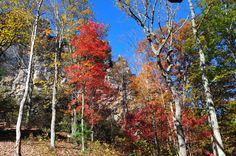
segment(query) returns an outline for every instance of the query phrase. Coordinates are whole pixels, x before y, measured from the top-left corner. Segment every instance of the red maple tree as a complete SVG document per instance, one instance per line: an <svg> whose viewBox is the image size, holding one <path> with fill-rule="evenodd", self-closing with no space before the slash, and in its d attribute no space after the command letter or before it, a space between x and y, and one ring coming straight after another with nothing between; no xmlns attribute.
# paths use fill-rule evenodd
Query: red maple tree
<svg viewBox="0 0 236 156"><path fill-rule="evenodd" d="M73 37L71 43L76 49L72 56L76 63L64 69L68 77L68 83L74 85L77 92L83 93L85 98L84 111L84 115L88 122L93 125L97 123L102 117L97 113L99 108L95 104L100 100L106 96L111 90L108 83L105 81L106 75L106 71L108 67L106 63L110 56L111 49L107 41L104 40L104 34L107 28L102 24L91 21L78 27L79 34ZM80 105L81 101L81 94L78 94L77 99L74 100L77 101L69 104L77 104L76 110L79 112L82 106Z"/></svg>

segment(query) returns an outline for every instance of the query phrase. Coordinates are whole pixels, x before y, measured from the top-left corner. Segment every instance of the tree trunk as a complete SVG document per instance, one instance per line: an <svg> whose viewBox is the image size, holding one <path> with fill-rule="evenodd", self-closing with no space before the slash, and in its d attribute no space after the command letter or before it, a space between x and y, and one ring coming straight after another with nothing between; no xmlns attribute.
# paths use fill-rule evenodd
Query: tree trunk
<svg viewBox="0 0 236 156"><path fill-rule="evenodd" d="M96 91L93 91L92 96L91 100L92 99L90 102L91 102L91 109L93 110L91 114L92 118L91 129L90 127L91 132L90 139L91 137L91 142L95 141L94 140L94 116L95 104L94 100Z"/></svg>
<svg viewBox="0 0 236 156"><path fill-rule="evenodd" d="M171 86L171 90L174 97L175 109L174 125L176 132L179 149L178 154L180 156L187 156L187 149L186 144L185 137L182 126L181 122L182 123L181 119L182 119L181 115L181 111L180 98L174 86Z"/></svg>
<svg viewBox="0 0 236 156"><path fill-rule="evenodd" d="M173 104L172 102L168 103L170 104L170 110L173 115L172 116L172 120L175 121L174 113ZM170 137L170 139L169 137L170 141L172 141L174 146L176 149L175 150L178 148L178 146L175 139ZM174 125L175 130L176 132L176 129ZM171 125L173 124L169 124ZM171 126L171 127L172 127L173 126ZM171 150L170 149L170 151L171 151ZM176 148L176 147L177 147L177 148Z"/></svg>
<svg viewBox="0 0 236 156"><path fill-rule="evenodd" d="M181 107L180 100L180 96L177 90L176 89L169 73L171 69L171 68L167 67L170 68L166 71L163 67L161 63L160 54L162 48L160 47L156 50L152 42L153 41L149 41L150 45L151 43L151 48L154 54L156 54L157 61L156 62L158 67L159 67L163 77L164 77L165 81L170 89L171 93L172 93L175 105L175 114L173 118L174 120L174 125L176 133L178 144L178 155L181 156L187 156L187 150L185 138L184 132L182 126ZM169 65L170 67L172 66L170 65Z"/></svg>
<svg viewBox="0 0 236 156"><path fill-rule="evenodd" d="M178 155L181 156L187 156L187 150L185 138L184 132L182 126L181 106L180 101L180 96L173 83L170 75L163 70L162 69L160 59L158 55L157 58L157 63L159 67L161 70L163 76L165 80L165 81L170 89L171 92L173 96L175 105L175 115L173 117L174 122L174 126L177 138L178 144ZM153 51L155 51L155 48L152 46L151 46ZM160 52L153 52L158 54Z"/></svg>
<svg viewBox="0 0 236 156"><path fill-rule="evenodd" d="M57 89L58 79L59 69L58 64L59 58L61 58L60 54L61 56L62 44L62 36L61 34L57 36L58 38L58 46L55 52L54 63L54 81L53 85L52 102L52 111L51 128L51 140L50 145L51 149L55 149L55 131L56 117L56 113L57 97ZM60 33L58 32L57 32L58 34Z"/></svg>
<svg viewBox="0 0 236 156"><path fill-rule="evenodd" d="M224 150L223 148L223 144L219 128L216 112L213 101L212 96L209 85L208 79L206 75L206 68L205 70L206 65L205 60L205 56L203 52L203 50L200 39L199 38L196 25L195 18L196 17L195 15L194 8L192 2L192 0L188 0L192 17L191 21L192 23L192 28L194 36L196 40L196 46L197 46L199 51L198 51L200 59L200 67L202 74L202 82L204 86L204 88L206 99L206 104L208 112L209 123L213 133L213 145L217 146L216 147L214 153L217 153L218 156L225 156Z"/></svg>
<svg viewBox="0 0 236 156"><path fill-rule="evenodd" d="M174 126L177 138L178 144L178 155L181 156L187 156L187 149L185 137L184 131L182 125L181 105L180 100L180 96L174 85L173 83L172 85L172 79L171 81L170 75L166 74L162 74L165 79L165 80L167 83L168 87L170 87L171 92L173 96L175 105L175 112L173 118L174 122Z"/></svg>
<svg viewBox="0 0 236 156"><path fill-rule="evenodd" d="M94 115L93 111L91 115L92 117L92 122L90 130L91 130L91 136L90 134L91 142L95 141L94 140ZM92 110L93 108L93 101L92 103Z"/></svg>
<svg viewBox="0 0 236 156"><path fill-rule="evenodd" d="M56 112L57 96L56 98L57 93L57 89L58 73L58 64L57 66L58 60L58 50L56 50L54 60L54 81L53 86L52 101L52 112L51 127L51 134L50 147L51 149L55 149L55 128L56 116Z"/></svg>
<svg viewBox="0 0 236 156"><path fill-rule="evenodd" d="M71 131L71 136L73 136L77 130L77 114L75 106L73 106L72 113L72 118Z"/></svg>
<svg viewBox="0 0 236 156"><path fill-rule="evenodd" d="M94 140L94 123L92 123L91 128L91 133L90 138L91 136L91 142L95 141Z"/></svg>
<svg viewBox="0 0 236 156"><path fill-rule="evenodd" d="M27 128L30 128L31 127L31 123L32 111L32 97L33 87L32 78L30 81L28 95L27 100L28 98L27 106L26 121ZM31 76L31 78L33 74L33 70Z"/></svg>
<svg viewBox="0 0 236 156"><path fill-rule="evenodd" d="M31 97L32 96L28 95L28 99L27 108L26 118L26 122L27 128L30 128L30 122L32 112L31 114L32 110L31 112L32 109L32 106Z"/></svg>
<svg viewBox="0 0 236 156"><path fill-rule="evenodd" d="M84 96L84 90L82 93L82 102L81 117L81 131L82 135L81 136L82 150L83 152L85 149L85 145L84 141L85 143L84 136L84 107L85 103Z"/></svg>
<svg viewBox="0 0 236 156"><path fill-rule="evenodd" d="M43 0L40 0L38 4L37 11L37 13L34 24L33 23L33 28L31 38L30 54L28 66L28 70L27 77L25 85L25 88L22 100L20 101L18 117L16 127L16 142L14 156L20 156L21 154L21 128L23 113L24 105L26 101L28 95L30 79L31 79L32 64L33 58L34 46L35 40L37 33L38 19L39 21L40 15L40 11Z"/></svg>
<svg viewBox="0 0 236 156"><path fill-rule="evenodd" d="M76 108L77 105L74 104L72 110L72 117L71 132L71 136L73 136L77 130L77 120L78 122ZM69 53L72 54L73 50L72 49L72 45L70 44L68 45ZM75 63L76 61L72 58L70 61L71 63ZM77 94L76 94L77 96L79 95Z"/></svg>

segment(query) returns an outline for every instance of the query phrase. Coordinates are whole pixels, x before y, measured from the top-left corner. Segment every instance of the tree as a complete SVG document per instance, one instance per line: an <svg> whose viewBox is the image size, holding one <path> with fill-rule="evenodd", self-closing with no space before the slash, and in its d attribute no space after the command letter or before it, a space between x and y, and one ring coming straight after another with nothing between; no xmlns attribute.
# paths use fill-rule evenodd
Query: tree
<svg viewBox="0 0 236 156"><path fill-rule="evenodd" d="M203 49L201 41L199 37L199 34L195 20L196 16L195 15L193 4L191 0L188 0L192 17L191 21L192 23L192 28L193 32L196 42L196 46L198 49L199 56L200 60L200 66L202 77L202 81L204 88L206 101L207 109L209 114L208 115L210 127L212 128L213 136L213 150L215 155L225 156L223 144L220 132L215 108L214 103L212 98L212 94L209 85L209 81L206 75L206 58Z"/></svg>
<svg viewBox="0 0 236 156"><path fill-rule="evenodd" d="M133 108L130 112L126 117L126 125L125 130L128 135L134 143L142 142L143 141L147 142L150 147L149 149L142 149L143 153L151 152L154 155L173 155L172 151L172 144L171 140L174 140L172 119L171 115L170 108L168 104L171 100L170 92L168 91L168 87L162 83L162 78L155 64L148 57L142 57L145 63L143 64L139 62L141 65L141 70L137 77L133 77L132 80L131 86L134 90L135 96L132 107Z"/></svg>
<svg viewBox="0 0 236 156"><path fill-rule="evenodd" d="M62 2L53 0L51 0L49 5L48 8L52 11L48 13L52 15L50 19L51 23L55 26L55 30L54 32L56 36L57 40L58 47L56 48L54 58L54 80L52 88L53 92L52 93L52 110L51 131L51 138L50 147L55 150L55 132L56 116L56 112L57 98L58 86L59 72L60 67L59 65L61 61L61 55L63 51L63 46L62 44L66 42L70 43L70 37L75 34L77 23L77 21L82 19L85 21L86 18L90 17L90 12L85 13L85 10L89 10L88 3L87 1L75 0L71 1L63 0ZM71 45L69 43L69 49L71 49Z"/></svg>
<svg viewBox="0 0 236 156"><path fill-rule="evenodd" d="M20 9L16 9L8 12L2 12L1 15L0 22L1 20L0 31L0 55L2 55L11 45L20 43L23 44L27 44L29 39L28 30L29 27L31 22L27 22L32 20L32 17L27 13Z"/></svg>
<svg viewBox="0 0 236 156"><path fill-rule="evenodd" d="M172 71L174 64L173 59L172 61L171 56L175 47L172 44L172 38L173 34L177 32L178 29L174 30L173 20L175 13L166 1L165 5L167 17L166 26L166 30L167 31L163 32L160 19L160 9L158 15L156 14L158 1L157 0L153 1L139 1L135 0L131 1L121 0L117 0L118 4L121 9L128 15L136 21L139 26L141 26L149 44L150 44L150 48L152 52L156 58L156 62L163 77L165 82L168 86L173 96L173 100L175 104L174 126L176 130L176 134L178 142L178 154L182 156L187 156L187 150L184 132L183 131L181 119L181 99L180 92L174 82L172 75ZM154 26L159 24L159 31L157 32L154 31ZM156 15L158 19L156 23L155 19ZM163 63L163 60L167 60L166 63Z"/></svg>
<svg viewBox="0 0 236 156"><path fill-rule="evenodd" d="M105 29L104 25L90 21L86 24L79 26L78 31L79 29L79 35L74 37L72 41L72 44L76 49L72 56L79 62L70 66L65 69L66 72L69 79L69 84L74 84L78 93L78 97L77 101L82 104L81 107L81 133L82 151L86 150L85 149L84 144L85 140L84 135L84 131L85 105L89 103L89 97L91 98L95 97L96 92L101 96L103 92L106 85L105 79L107 66L105 63L106 60L109 56L110 48L107 42L103 40L104 36ZM94 121L91 122L94 123Z"/></svg>
<svg viewBox="0 0 236 156"><path fill-rule="evenodd" d="M172 102L171 97L171 93L168 89L168 86L164 83L160 73L158 69L152 61L154 60L152 59L151 52L143 53L147 56L143 56L142 48L144 45L142 41L139 45L139 54L142 59L138 64L141 65L141 70L136 77L132 78L132 83L131 85L134 90L135 94L134 103L131 107L130 113L126 117L127 122L123 120L123 124L127 124L125 131L128 136L133 144L140 146L139 149L141 149L142 155L144 155L151 152L154 155L175 155L175 135L173 129L173 123L172 119L174 111L174 108L170 108L168 104ZM182 100L185 101L186 105L182 110L182 121L183 127L185 134L189 154L199 154L210 155L208 143L211 133L206 123L207 119L206 113L197 107L191 105L192 101L188 101L188 96L184 97L183 95ZM142 142L147 143L149 148L142 147ZM176 37L175 43L179 45L182 41L179 44ZM185 30L184 27L181 31ZM180 36L177 37L181 38Z"/></svg>
<svg viewBox="0 0 236 156"><path fill-rule="evenodd" d="M0 28L0 56L12 45L21 44L26 45L24 44L28 44L30 39L29 30L31 26L33 18L29 10L24 10L24 6L20 6L18 1L13 1L9 2L8 0L4 1L1 1L0 4L1 9L0 14L1 15L0 20L1 21Z"/></svg>
<svg viewBox="0 0 236 156"><path fill-rule="evenodd" d="M40 15L40 11L43 1L44 0L40 0L37 5L37 15L36 15L32 30L31 40L30 51L30 58L28 64L28 72L26 81L24 94L22 100L20 102L20 106L19 111L16 128L16 142L15 151L14 155L16 156L20 156L21 154L21 125L23 114L24 104L25 104L29 89L29 84L31 77L31 72L33 57L34 51L34 47L35 39L37 34L37 30L38 22Z"/></svg>

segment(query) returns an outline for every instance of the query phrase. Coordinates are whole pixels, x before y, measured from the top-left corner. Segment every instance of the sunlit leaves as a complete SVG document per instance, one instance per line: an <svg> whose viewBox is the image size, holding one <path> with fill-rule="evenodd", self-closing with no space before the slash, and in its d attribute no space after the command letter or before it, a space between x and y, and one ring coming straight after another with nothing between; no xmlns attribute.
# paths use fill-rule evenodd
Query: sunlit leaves
<svg viewBox="0 0 236 156"><path fill-rule="evenodd" d="M102 96L109 91L109 86L105 80L107 66L105 62L109 57L110 52L110 48L108 44L104 39L105 25L90 21L86 24L81 25L78 27L79 35L75 36L72 40L71 44L75 47L75 51L72 55L78 62L64 69L69 80L69 84L75 85L77 91L82 90L85 95L85 100L87 103L85 106L85 114L86 118L90 124L94 124L98 122L101 118L99 114L95 111L97 107L94 105L97 101L101 100ZM77 103L81 103L80 99L81 99L79 94L77 98ZM80 105L76 108L78 112L81 107Z"/></svg>
<svg viewBox="0 0 236 156"><path fill-rule="evenodd" d="M29 35L30 37L29 29L31 25L32 16L24 12L24 11L20 9L16 9L9 12L3 13L1 13L0 22L1 20L0 27L0 50L3 50L10 46L12 44L21 43L25 43L29 42Z"/></svg>

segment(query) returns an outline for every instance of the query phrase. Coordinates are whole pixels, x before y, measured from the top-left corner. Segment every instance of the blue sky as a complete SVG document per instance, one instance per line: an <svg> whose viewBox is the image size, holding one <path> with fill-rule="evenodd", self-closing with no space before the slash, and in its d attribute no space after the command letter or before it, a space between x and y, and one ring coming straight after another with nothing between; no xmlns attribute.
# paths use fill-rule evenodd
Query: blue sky
<svg viewBox="0 0 236 156"><path fill-rule="evenodd" d="M131 65L133 63L134 55L134 49L135 51L134 45L129 45L136 40L141 40L143 37L142 33L142 29L136 24L136 22L119 10L115 5L115 0L91 0L92 6L92 8L95 13L95 17L98 22L102 22L109 25L108 34L107 38L109 41L112 48L112 52L113 60L116 60L118 57L120 55L126 58Z"/></svg>
<svg viewBox="0 0 236 156"><path fill-rule="evenodd" d="M134 65L134 58L135 46L137 45L137 41L138 41L144 38L142 31L142 29L138 26L134 20L129 17L119 10L115 4L115 0L91 0L91 5L92 9L95 13L95 17L96 21L105 23L105 24L109 25L108 34L107 38L109 41L112 48L112 52L113 60L116 60L119 55L125 57L128 61L131 67ZM180 4L180 10L178 13L176 21L182 18L186 18L188 14L189 13L188 8L187 0L183 0L185 1Z"/></svg>

